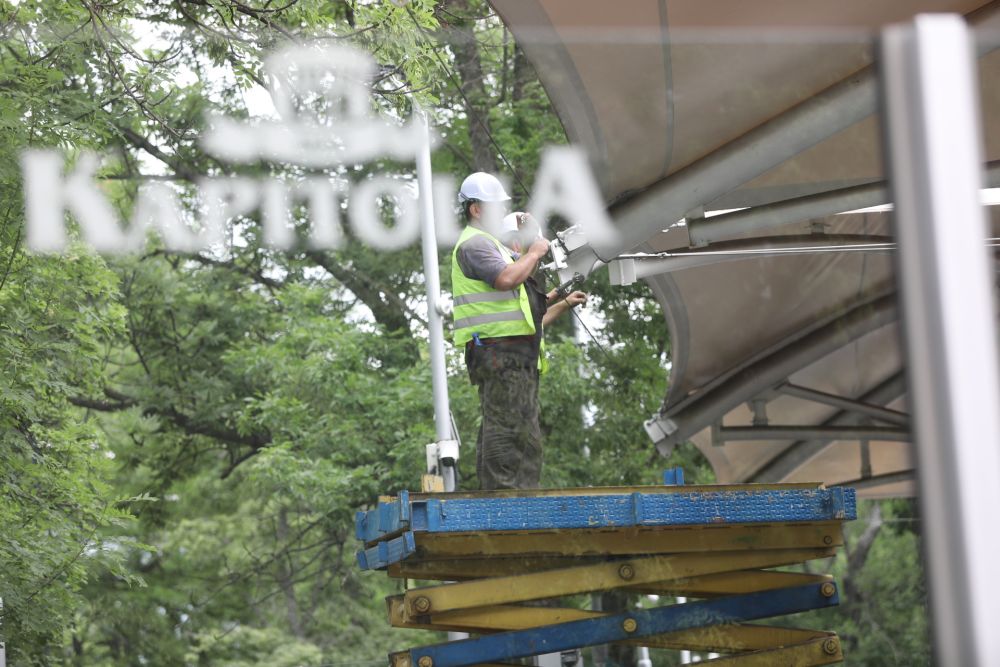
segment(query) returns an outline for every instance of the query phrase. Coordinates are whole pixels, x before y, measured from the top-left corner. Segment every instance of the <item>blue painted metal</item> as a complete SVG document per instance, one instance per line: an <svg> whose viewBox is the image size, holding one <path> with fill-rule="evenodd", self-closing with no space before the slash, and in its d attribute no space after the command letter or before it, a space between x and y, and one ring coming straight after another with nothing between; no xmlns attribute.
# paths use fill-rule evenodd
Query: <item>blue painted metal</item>
<svg viewBox="0 0 1000 667"><path fill-rule="evenodd" d="M632 519L634 525L642 525L644 519L643 512L642 494L637 492L632 494L631 493L632 509Z"/></svg>
<svg viewBox="0 0 1000 667"><path fill-rule="evenodd" d="M581 620L526 630L501 633L470 639L410 649L411 664L415 665L425 656L432 658L434 667L463 667L480 663L500 661L628 639L715 625L753 620L795 613L839 604L838 593L826 598L820 591L822 583L801 586L644 610L638 610L592 619ZM627 619L635 620L636 626L634 632L627 632L622 625Z"/></svg>
<svg viewBox="0 0 1000 667"><path fill-rule="evenodd" d="M672 486L677 485L684 485L684 470L680 467L675 467L664 471L663 475L664 485Z"/></svg>
<svg viewBox="0 0 1000 667"><path fill-rule="evenodd" d="M854 489L848 489L852 492L848 494L835 494L830 497L831 508L831 512L836 519L852 520L856 518L856 497Z"/></svg>
<svg viewBox="0 0 1000 667"><path fill-rule="evenodd" d="M387 534L398 533L408 528L410 521L411 504L408 490L400 491L399 495L395 500L388 502L380 502L375 509L364 512L360 511L356 513L355 521L356 535L357 539L366 542L372 542L381 538Z"/></svg>
<svg viewBox="0 0 1000 667"><path fill-rule="evenodd" d="M416 551L414 533L408 530L398 537L382 541L371 547L357 552L357 558L359 566L362 570L373 569L385 569L389 565L403 560Z"/></svg>
<svg viewBox="0 0 1000 667"><path fill-rule="evenodd" d="M365 511L357 510L355 516L355 535L357 540L365 541L367 512Z"/></svg>
<svg viewBox="0 0 1000 667"><path fill-rule="evenodd" d="M459 532L509 531L656 526L739 524L848 520L856 518L855 491L849 488L746 491L703 491L617 495L512 497L502 498L438 498L411 502L410 530L440 533Z"/></svg>

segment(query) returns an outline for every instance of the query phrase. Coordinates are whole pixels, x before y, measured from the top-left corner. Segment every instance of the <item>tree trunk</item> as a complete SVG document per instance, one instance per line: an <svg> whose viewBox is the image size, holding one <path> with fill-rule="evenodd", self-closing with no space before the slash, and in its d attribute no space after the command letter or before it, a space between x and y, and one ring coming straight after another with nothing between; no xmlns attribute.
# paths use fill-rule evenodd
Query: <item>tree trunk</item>
<svg viewBox="0 0 1000 667"><path fill-rule="evenodd" d="M450 45L455 55L455 65L459 78L462 99L468 121L468 130L476 170L496 173L498 169L495 148L492 143L488 112L491 105L484 81L484 75L474 32L474 23L460 17L468 16L474 11L467 0L449 0L441 6L447 13L439 13L438 18L444 30L442 35L446 43Z"/></svg>
<svg viewBox="0 0 1000 667"><path fill-rule="evenodd" d="M869 516L866 528L854 546L848 552L848 573L844 578L843 586L847 605L852 605L856 602L860 601L863 596L855 586L851 574L860 572L866 562L868 554L876 539L883 525L881 504L875 503ZM845 542L845 551L848 546Z"/></svg>
<svg viewBox="0 0 1000 667"><path fill-rule="evenodd" d="M277 559L277 579L286 600L288 622L291 632L300 639L306 637L301 624L297 600L294 589L293 574L289 557L287 552ZM283 508L278 512L278 520L276 533L277 541L283 548L287 548L288 531L287 510Z"/></svg>
<svg viewBox="0 0 1000 667"><path fill-rule="evenodd" d="M533 68L520 47L515 45L514 49L513 68L513 76L511 96L512 101L516 103L523 99L525 86L535 75Z"/></svg>

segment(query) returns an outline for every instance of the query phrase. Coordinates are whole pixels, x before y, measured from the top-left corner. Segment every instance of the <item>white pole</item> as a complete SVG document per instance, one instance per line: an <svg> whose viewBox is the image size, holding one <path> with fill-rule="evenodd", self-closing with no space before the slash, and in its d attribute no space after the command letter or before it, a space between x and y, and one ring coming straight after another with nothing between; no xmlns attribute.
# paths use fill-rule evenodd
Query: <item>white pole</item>
<svg viewBox="0 0 1000 667"><path fill-rule="evenodd" d="M431 159L430 154L430 132L426 113L419 112L424 131L423 140L416 160L416 164L421 215L423 264L428 307L428 320L429 353L432 379L432 387L436 436L439 444L446 441L454 441L451 423L445 357L443 316L440 310L440 283L434 211ZM446 491L455 491L454 465L457 465L457 450L451 466L442 466L440 473L444 478Z"/></svg>
<svg viewBox="0 0 1000 667"><path fill-rule="evenodd" d="M974 39L961 15L918 15L912 24L888 27L883 33L882 47L886 108L883 116L889 144L890 183L896 204L895 226L899 245L899 273L910 404L915 428L921 506L925 517L925 549L936 654L940 663L980 667L1000 662L1000 598L991 589L1000 539L995 527L1000 498L1000 428L996 310L993 262L982 242L990 232L978 192L983 182L981 126Z"/></svg>
<svg viewBox="0 0 1000 667"><path fill-rule="evenodd" d="M691 651L687 650L681 650L680 653L680 664L685 665L692 664L692 655ZM687 601L686 597L677 596L676 601L677 604L685 604Z"/></svg>
<svg viewBox="0 0 1000 667"><path fill-rule="evenodd" d="M2 629L3 611L3 600L4 599L0 598L0 667L6 667L5 647L5 643L3 637Z"/></svg>
<svg viewBox="0 0 1000 667"><path fill-rule="evenodd" d="M435 424L439 458L442 454L451 455L451 465L441 465L438 472L444 477L445 492L454 492L456 487L455 472L458 457L457 440L453 438L447 383L445 356L443 316L440 307L440 283L433 199L432 174L430 151L430 133L427 114L419 112L423 128L423 141L416 159L419 199L421 204L422 252L428 308L428 334ZM469 634L457 632L448 632L449 642L467 638ZM443 443L455 449L449 452L442 452Z"/></svg>

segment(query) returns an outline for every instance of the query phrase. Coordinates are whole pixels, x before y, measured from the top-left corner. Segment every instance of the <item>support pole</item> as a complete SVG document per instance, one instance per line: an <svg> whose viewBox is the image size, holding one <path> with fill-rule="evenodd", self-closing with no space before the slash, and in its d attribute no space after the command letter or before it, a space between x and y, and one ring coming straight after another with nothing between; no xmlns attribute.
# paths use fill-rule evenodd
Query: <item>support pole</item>
<svg viewBox="0 0 1000 667"><path fill-rule="evenodd" d="M0 597L0 667L6 667L6 656L4 636L2 632L3 610L3 599Z"/></svg>
<svg viewBox="0 0 1000 667"><path fill-rule="evenodd" d="M448 392L445 354L443 313L440 305L440 282L433 197L433 179L431 163L431 139L427 113L419 112L423 130L423 139L416 160L422 231L422 253L428 309L427 319L429 354L432 378L432 389L437 446L438 472L444 479L444 491L451 492L456 491L456 473L458 462L458 441L452 427ZM448 632L449 640L453 641L469 637L466 633ZM447 446L453 451L444 451Z"/></svg>
<svg viewBox="0 0 1000 667"><path fill-rule="evenodd" d="M1000 506L1000 425L996 315L990 260L982 242L989 232L977 191L983 182L977 77L973 40L963 20L958 15L920 15L911 24L891 26L883 31L882 53L886 108L884 114L899 241L899 267L911 415L916 436L919 496L925 520L925 550L937 661L941 664L976 666L994 665L1000 655L1000 597L986 584L995 574L995 558L1000 549L1000 534L996 530L996 508Z"/></svg>
<svg viewBox="0 0 1000 667"><path fill-rule="evenodd" d="M432 174L430 151L430 132L426 114L421 112L420 116L423 127L423 140L416 161L421 216L423 265L428 306L427 322L435 425L439 459L446 463L450 460L450 465L443 465L439 473L444 477L446 491L455 491L455 469L457 465L457 446L451 424L445 357L443 317L440 307L440 282L434 212ZM443 452L440 445L453 442L454 452Z"/></svg>

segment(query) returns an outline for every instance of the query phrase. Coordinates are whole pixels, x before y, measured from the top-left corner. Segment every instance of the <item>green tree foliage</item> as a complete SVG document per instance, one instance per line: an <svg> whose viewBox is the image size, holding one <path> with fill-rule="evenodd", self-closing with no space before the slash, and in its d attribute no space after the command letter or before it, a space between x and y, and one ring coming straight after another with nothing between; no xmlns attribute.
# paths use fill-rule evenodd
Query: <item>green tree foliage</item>
<svg viewBox="0 0 1000 667"><path fill-rule="evenodd" d="M444 142L433 158L435 170L460 179L472 169L489 168L510 177L517 207L525 204L542 147L566 138L525 56L482 0L383 2L304 0L277 3L242 0L81 1L27 0L1 3L0 192L0 527L0 591L10 664L134 665L276 665L383 664L387 649L428 641L422 633L389 630L382 600L404 584L356 569L353 515L383 494L420 486L425 444L434 440L420 250L379 253L350 238L340 250L316 250L303 242L287 253L263 247L257 214L233 219L227 246L189 255L167 252L155 237L136 257L103 258L74 245L60 258L26 253L18 155L28 147L59 147L71 165L87 150L103 154L99 185L123 216L130 212L141 184L165 181L191 210L196 206L194 184L202 175L274 176L294 181L308 175L301 169L254 164L237 169L204 154L198 141L211 113L243 118L255 113L248 99L264 82L261 65L264 54L288 42L354 44L375 55L380 70L372 86L375 111L396 119L410 113L414 100L430 110ZM552 373L543 380L544 484L554 486L656 483L663 468L683 464L694 481L710 481L711 473L692 447L681 447L666 461L652 450L641 425L663 397L670 351L658 307L644 286L614 290L596 276L588 328L578 341L569 317L550 329ZM459 352L448 357L452 406L463 442L461 486L475 489L474 452L478 405ZM882 548L882 531L858 580L859 591L913 583L885 572L893 549L912 548L912 535ZM319 172L357 182L382 169L412 178L412 165L380 162ZM854 629L873 618L892 636L899 616L870 595ZM918 629L920 605L899 608ZM451 258L441 256L446 289Z"/></svg>

